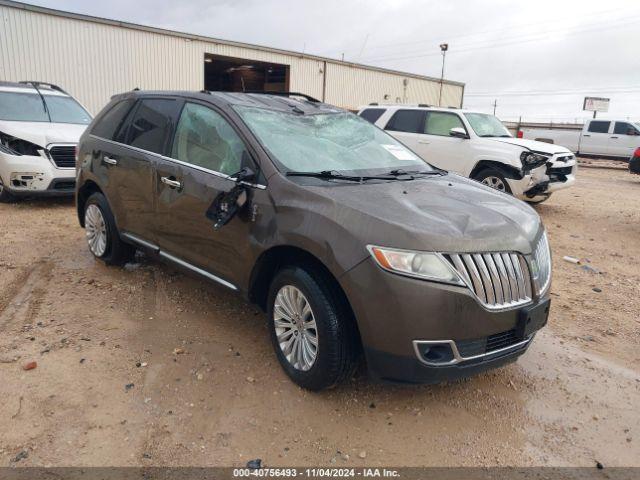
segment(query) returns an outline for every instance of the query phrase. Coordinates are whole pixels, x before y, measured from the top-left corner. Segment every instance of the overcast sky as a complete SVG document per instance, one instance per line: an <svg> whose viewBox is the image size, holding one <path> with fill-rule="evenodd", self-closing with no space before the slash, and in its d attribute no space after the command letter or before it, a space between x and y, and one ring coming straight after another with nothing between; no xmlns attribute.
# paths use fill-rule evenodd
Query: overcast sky
<svg viewBox="0 0 640 480"><path fill-rule="evenodd" d="M517 2L510 0L456 1L446 0L428 1L406 0L381 1L349 0L296 1L292 0L114 0L99 2L79 0L32 0L28 2L43 6L221 38L338 58L400 70L439 77L441 66L440 43L449 43L444 77L466 83L465 106L490 113L497 98L497 113L502 119L524 118L532 120L570 120L588 117L590 113L581 111L584 95L612 98L610 112L600 116L640 118L640 0L536 0Z"/></svg>

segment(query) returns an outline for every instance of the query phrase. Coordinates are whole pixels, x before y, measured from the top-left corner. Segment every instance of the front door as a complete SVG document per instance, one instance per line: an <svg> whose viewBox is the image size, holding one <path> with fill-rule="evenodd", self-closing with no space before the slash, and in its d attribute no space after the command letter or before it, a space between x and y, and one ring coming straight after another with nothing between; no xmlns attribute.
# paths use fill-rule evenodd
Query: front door
<svg viewBox="0 0 640 480"><path fill-rule="evenodd" d="M610 137L608 155L618 156L627 158L631 157L636 148L640 146L640 130L632 124L628 122L620 122L616 121L614 127L613 133Z"/></svg>
<svg viewBox="0 0 640 480"><path fill-rule="evenodd" d="M229 191L237 185L230 177L239 171L247 161L252 162L242 139L221 113L203 104L187 101L184 106L177 127L169 157L158 162L156 173L156 201L157 217L156 232L161 251L191 265L211 273L226 281L237 285L243 261L248 255L251 219L245 215L237 215L228 223L218 229L214 229L214 222L207 217L207 212L220 193Z"/></svg>
<svg viewBox="0 0 640 480"><path fill-rule="evenodd" d="M591 120L586 132L583 133L580 143L580 153L584 154L599 155L607 155L609 151L610 131L613 122L601 120Z"/></svg>
<svg viewBox="0 0 640 480"><path fill-rule="evenodd" d="M425 134L421 136L423 140L429 141L426 145L429 163L443 169L455 172L463 175L468 176L470 172L471 160L473 157L471 150L471 144L468 139L453 137L449 135L452 128L461 128L466 131L467 129L458 115L454 113L435 111L429 111L426 118L424 130Z"/></svg>

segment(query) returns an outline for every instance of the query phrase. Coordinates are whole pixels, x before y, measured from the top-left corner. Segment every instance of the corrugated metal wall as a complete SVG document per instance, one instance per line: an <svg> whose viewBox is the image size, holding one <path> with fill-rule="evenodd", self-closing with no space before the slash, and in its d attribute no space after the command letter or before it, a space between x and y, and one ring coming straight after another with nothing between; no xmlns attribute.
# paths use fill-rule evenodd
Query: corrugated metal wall
<svg viewBox="0 0 640 480"><path fill-rule="evenodd" d="M75 96L95 115L113 94L135 88L201 90L204 82L204 53L290 65L290 91L299 91L322 99L326 63L326 102L352 109L371 102L437 103L440 84L436 81L369 69L267 50L194 39L27 10L0 4L0 80L39 80L57 84ZM443 88L443 106L460 106L464 87L444 83ZM404 78L409 79L406 88L403 83Z"/></svg>

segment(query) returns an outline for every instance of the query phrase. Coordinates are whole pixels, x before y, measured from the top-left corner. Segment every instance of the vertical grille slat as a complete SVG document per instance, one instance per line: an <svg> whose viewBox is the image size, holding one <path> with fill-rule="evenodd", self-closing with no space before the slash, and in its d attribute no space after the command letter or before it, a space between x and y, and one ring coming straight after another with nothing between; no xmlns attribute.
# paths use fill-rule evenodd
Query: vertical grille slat
<svg viewBox="0 0 640 480"><path fill-rule="evenodd" d="M49 155L57 167L64 168L75 168L75 146L71 145L58 145L50 147L48 151Z"/></svg>
<svg viewBox="0 0 640 480"><path fill-rule="evenodd" d="M523 255L513 252L489 252L485 253L471 253L449 254L445 255L461 277L484 306L490 309L501 309L510 308L527 303L531 301L534 288L532 275L527 260ZM533 253L543 260L537 260L540 264L544 262L544 251L538 254L536 249ZM550 269L548 265L537 267L542 275Z"/></svg>
<svg viewBox="0 0 640 480"><path fill-rule="evenodd" d="M488 269L481 254L473 254L472 257L476 264L481 276L485 290L486 295L488 304L496 304L496 300L494 288Z"/></svg>

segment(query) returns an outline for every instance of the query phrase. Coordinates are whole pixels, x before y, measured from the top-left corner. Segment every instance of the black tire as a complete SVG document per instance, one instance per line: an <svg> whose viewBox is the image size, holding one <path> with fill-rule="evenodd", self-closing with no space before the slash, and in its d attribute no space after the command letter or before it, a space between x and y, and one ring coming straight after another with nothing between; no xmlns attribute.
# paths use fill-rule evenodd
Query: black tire
<svg viewBox="0 0 640 480"><path fill-rule="evenodd" d="M89 249L95 257L100 259L108 265L121 265L134 258L136 248L124 242L123 242L119 234L112 212L104 195L99 192L95 192L87 200L84 207L85 225L86 229L86 215L87 211L91 205L95 205L100 211L104 220L106 229L106 247L103 254L97 254Z"/></svg>
<svg viewBox="0 0 640 480"><path fill-rule="evenodd" d="M488 167L490 168L485 168L478 172L473 178L477 181L483 183L488 179L492 177L500 181L504 187L503 189L496 188L490 185L486 185L497 190L505 193L512 194L512 192L506 179L502 173L496 169Z"/></svg>
<svg viewBox="0 0 640 480"><path fill-rule="evenodd" d="M335 386L347 379L354 371L358 363L359 351L355 324L350 310L335 287L321 270L306 265L285 267L276 274L271 284L268 297L268 322L273 346L281 366L288 376L298 385L308 390L317 391ZM279 344L275 328L274 309L277 294L283 286L294 286L307 298L315 319L318 349L315 361L307 371L296 368L288 361Z"/></svg>
<svg viewBox="0 0 640 480"><path fill-rule="evenodd" d="M2 182L1 178L0 180L0 203L11 203L15 202L16 198L7 190Z"/></svg>

